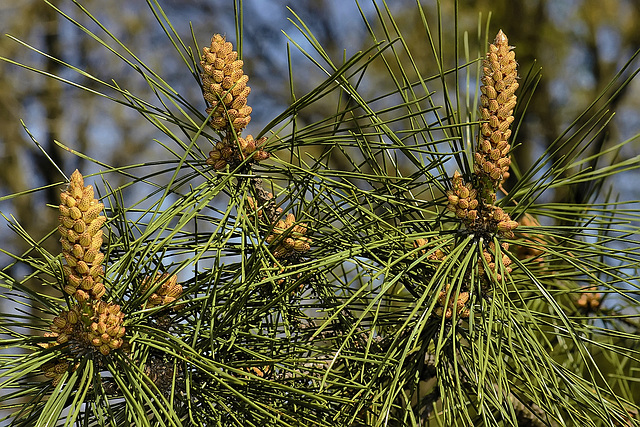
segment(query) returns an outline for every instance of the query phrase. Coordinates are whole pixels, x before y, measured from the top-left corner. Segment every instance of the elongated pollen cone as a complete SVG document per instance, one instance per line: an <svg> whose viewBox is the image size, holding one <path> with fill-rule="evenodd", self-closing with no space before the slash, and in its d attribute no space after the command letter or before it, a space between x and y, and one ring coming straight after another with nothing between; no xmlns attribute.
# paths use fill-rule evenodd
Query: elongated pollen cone
<svg viewBox="0 0 640 427"><path fill-rule="evenodd" d="M233 50L233 45L226 41L225 37L216 33L211 39L210 47L204 47L202 56L200 61L203 71L202 75L203 93L204 98L209 105L206 113L211 115L210 125L217 130L229 130L233 128L238 135L247 126L251 119L250 115L253 110L247 104L247 98L252 89L247 85L248 78L243 71L243 61L238 59L238 52Z"/></svg>
<svg viewBox="0 0 640 427"><path fill-rule="evenodd" d="M483 73L481 91L481 119L489 121L481 125L476 151L474 155L474 169L485 187L481 195L488 205L495 201L495 192L501 183L508 178L511 160L509 156L511 131L509 127L514 120L513 113L516 103L516 97L515 92L518 87L517 76L517 64L515 60L515 53L508 44L507 36L500 29L494 41L490 46L483 63Z"/></svg>
<svg viewBox="0 0 640 427"><path fill-rule="evenodd" d="M61 203L59 207L59 223L58 230L61 235L62 252L66 263L63 269L66 280L65 291L81 303L90 299L97 300L103 296L106 290L103 284L103 271L102 262L105 256L99 251L103 241L101 228L106 220L101 214L105 206L94 197L94 191L91 185L85 186L82 174L77 169L72 175L67 190L61 194Z"/></svg>

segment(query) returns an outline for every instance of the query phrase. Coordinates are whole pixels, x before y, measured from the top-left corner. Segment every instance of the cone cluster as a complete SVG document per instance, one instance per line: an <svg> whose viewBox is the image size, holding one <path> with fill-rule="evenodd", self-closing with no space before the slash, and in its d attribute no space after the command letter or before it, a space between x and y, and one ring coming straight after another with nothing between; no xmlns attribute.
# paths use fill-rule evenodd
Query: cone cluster
<svg viewBox="0 0 640 427"><path fill-rule="evenodd" d="M446 319L452 319L455 310L457 318L468 318L470 315L470 309L465 306L469 299L469 292L459 292L457 300L455 297L455 293L447 300L447 294L451 285L446 285L445 289L439 293L437 301L438 305L435 310L435 314L440 317L444 317Z"/></svg>
<svg viewBox="0 0 640 427"><path fill-rule="evenodd" d="M65 310L53 319L50 329L44 336L55 338L55 342L43 343L41 347L48 348L67 343L71 352L42 365L45 377L52 378L54 386L59 382L63 374L71 367L78 368L75 358L88 352L95 351L105 355L114 350L122 347L125 330L123 325L124 315L120 310L120 306L102 301L106 290L103 283L104 271L102 263L106 256L100 251L103 241L102 227L107 219L101 214L105 206L94 197L94 191L91 185L85 186L82 174L77 169L72 175L67 189L61 195L60 213L58 230L62 236L60 240L65 261L63 268L65 279L64 291L78 301L69 310Z"/></svg>
<svg viewBox="0 0 640 427"><path fill-rule="evenodd" d="M53 319L53 323L50 326L51 333L44 336L55 337L58 344L63 344L73 339L77 339L82 332L82 327L81 318L83 314L81 307L78 305L73 305L70 310L62 311L58 316Z"/></svg>
<svg viewBox="0 0 640 427"><path fill-rule="evenodd" d="M84 186L83 176L76 170L72 175L68 189L61 194L61 203L59 207L59 224L58 229L61 235L62 252L66 263L63 267L64 274L66 278L65 292L73 296L78 302L84 302L90 299L98 300L106 293L103 281L104 270L102 266L104 255L100 250L103 240L101 229L107 217L101 215L104 205L94 198L94 191L92 185Z"/></svg>
<svg viewBox="0 0 640 427"><path fill-rule="evenodd" d="M42 371L44 372L44 377L52 379L52 385L55 387L60 381L64 373L68 371L71 365L68 361L64 360L56 359L46 363L41 366ZM77 368L77 364L76 366L73 368Z"/></svg>
<svg viewBox="0 0 640 427"><path fill-rule="evenodd" d="M228 164L234 166L248 159L254 162L259 162L268 158L271 155L262 149L267 140L265 137L255 140L250 134L245 138L237 136L237 142L232 138L225 138L216 144L213 149L209 152L209 156L206 160L207 164L211 165L217 170L223 170Z"/></svg>
<svg viewBox="0 0 640 427"><path fill-rule="evenodd" d="M502 265L500 266L496 261L497 254L496 247L493 241L490 241L483 250L482 254L484 261L481 259L478 263L479 275L489 277L493 276L498 282L502 282L503 278L503 273L511 273L512 269L510 265L512 261L505 253L509 248L509 244L505 242L500 243L501 251L500 261Z"/></svg>
<svg viewBox="0 0 640 427"><path fill-rule="evenodd" d="M44 333L44 338L56 338L56 342L51 342L39 343L38 345L45 349L51 348L69 341L75 333L77 324L79 317L79 310L75 306L72 308L73 314L69 314L71 311L64 311L58 316L54 320L50 327L51 332ZM50 378L54 387L59 383L64 373L68 371L72 361L67 355L45 362L40 368L46 378ZM74 370L79 365L75 364Z"/></svg>
<svg viewBox="0 0 640 427"><path fill-rule="evenodd" d="M421 238L417 238L413 243L414 248L424 248L419 250L422 255L426 254L429 248L428 246L429 244L428 240ZM442 250L438 249L431 252L427 257L428 260L433 261L440 261L444 260L446 256Z"/></svg>
<svg viewBox="0 0 640 427"><path fill-rule="evenodd" d="M487 205L483 211L482 222L487 230L491 233L496 233L499 237L513 239L514 235L513 231L518 227L519 223L516 221L511 220L510 216L500 207L492 205Z"/></svg>
<svg viewBox="0 0 640 427"><path fill-rule="evenodd" d="M177 275L163 274L157 274L154 278L149 277L145 278L140 289L141 293L146 294L149 289L152 289L152 293L147 299L142 308L153 308L158 306L170 304L178 299L182 295L183 287L176 281L178 280Z"/></svg>
<svg viewBox="0 0 640 427"><path fill-rule="evenodd" d="M252 89L248 86L248 76L244 74L243 68L244 62L238 58L238 52L233 50L233 45L220 34L215 34L211 39L211 45L203 48L203 54L200 62L203 70L202 76L203 96L208 105L206 112L211 115L210 126L223 134L222 140L214 145L213 149L209 153L207 164L211 165L217 170L222 170L228 165L234 167L246 160L256 163L270 156L262 148L267 138L256 140L250 135L243 138L241 134L243 130L250 122L252 109L247 103L247 99Z"/></svg>
<svg viewBox="0 0 640 427"><path fill-rule="evenodd" d="M513 113L516 103L515 91L518 87L517 78L517 65L514 53L505 34L499 31L483 62L483 71L481 91L481 107L480 112L483 122L480 127L478 142L474 155L474 172L470 178L470 182L466 182L457 170L451 180L451 189L447 191L447 207L476 237L483 237L486 243L478 263L479 272L487 282L502 281L503 272L511 272L511 260L504 252L497 261L493 238L504 239L512 239L519 223L511 219L508 213L496 205L496 195L504 180L508 178L511 161L509 139L511 135L510 126L514 120ZM509 245L504 242L500 244L503 251L508 251Z"/></svg>
<svg viewBox="0 0 640 427"><path fill-rule="evenodd" d="M482 123L476 152L474 154L474 169L480 180L484 191L483 198L488 197L487 203L494 203L496 190L499 186L509 175L510 159L509 152L511 147L508 141L511 135L510 125L514 120L513 113L516 103L515 91L518 87L517 78L517 65L513 48L508 45L508 39L500 29L493 44L490 44L489 49L483 62L483 73L481 91L481 118L487 122Z"/></svg>
<svg viewBox="0 0 640 427"><path fill-rule="evenodd" d="M266 239L267 243L272 244L272 253L277 258L286 258L304 253L310 250L311 239L305 236L307 229L307 224L303 223L295 224L295 216L290 212L284 220L278 220L274 226L271 233Z"/></svg>
<svg viewBox="0 0 640 427"><path fill-rule="evenodd" d="M123 325L124 315L119 305L98 300L82 306L77 304L59 314L50 326L51 333L44 335L48 337L56 337L56 344L72 342L75 350L96 350L105 356L111 351L121 347L126 330Z"/></svg>
<svg viewBox="0 0 640 427"><path fill-rule="evenodd" d="M121 348L123 344L123 338L126 331L123 325L125 315L121 310L119 305L110 303L106 303L103 301L95 301L92 308L93 315L90 320L88 331L82 336L86 341L103 355L107 355L111 351Z"/></svg>
<svg viewBox="0 0 640 427"><path fill-rule="evenodd" d="M586 312L592 312L597 310L600 306L601 301L604 293L599 293L594 291L597 291L597 287L594 286L587 289L594 292L588 292L582 293L576 302L576 306Z"/></svg>
<svg viewBox="0 0 640 427"><path fill-rule="evenodd" d="M447 192L448 204L447 208L466 223L473 224L478 216L478 207L479 203L477 199L477 191L471 183L465 183L461 174L457 170L452 179L452 189Z"/></svg>
<svg viewBox="0 0 640 427"><path fill-rule="evenodd" d="M201 65L204 71L202 75L203 95L209 106L206 113L211 114L210 125L217 130L225 130L232 127L238 134L247 126L251 119L250 115L252 111L251 107L247 105L247 98L251 91L251 87L247 86L248 76L243 73L243 61L238 59L238 52L234 51L232 43L226 41L225 37L216 33L211 39L210 47L204 47L201 61Z"/></svg>

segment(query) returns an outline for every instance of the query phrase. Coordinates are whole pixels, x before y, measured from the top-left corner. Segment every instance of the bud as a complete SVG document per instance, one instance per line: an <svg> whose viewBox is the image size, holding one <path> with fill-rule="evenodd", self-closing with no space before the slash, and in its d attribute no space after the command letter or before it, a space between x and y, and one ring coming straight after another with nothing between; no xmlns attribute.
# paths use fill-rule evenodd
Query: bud
<svg viewBox="0 0 640 427"><path fill-rule="evenodd" d="M84 303L88 301L90 297L88 293L83 290L79 289L77 289L73 295L76 300L80 303Z"/></svg>
<svg viewBox="0 0 640 427"><path fill-rule="evenodd" d="M54 318L53 323L57 328L63 328L67 325L67 321L65 317L58 316Z"/></svg>
<svg viewBox="0 0 640 427"><path fill-rule="evenodd" d="M181 296L183 289L181 285L177 283L177 275L163 274L158 274L154 277L148 277L144 279L140 287L140 294L146 294L149 289L153 289L153 291L142 308L151 308L156 306L169 304Z"/></svg>
<svg viewBox="0 0 640 427"><path fill-rule="evenodd" d="M87 211L92 204L95 203L94 198L94 191L92 185L87 185L89 186L84 187L82 196L77 205L82 212Z"/></svg>
<svg viewBox="0 0 640 427"><path fill-rule="evenodd" d="M306 241L300 240L296 240L294 244L294 250L296 250L298 252L305 252L309 250L310 250L310 246Z"/></svg>
<svg viewBox="0 0 640 427"><path fill-rule="evenodd" d="M266 237L266 242L272 244L272 253L277 258L285 258L309 251L310 247L311 239L305 236L307 229L307 223L295 224L295 216L289 213L284 220L278 220L273 228L272 233Z"/></svg>
<svg viewBox="0 0 640 427"><path fill-rule="evenodd" d="M498 223L498 230L502 232L511 231L515 229L519 225L518 222L510 220L506 220L508 221L502 221Z"/></svg>
<svg viewBox="0 0 640 427"><path fill-rule="evenodd" d="M74 324L78 323L79 319L79 314L77 310L77 307L73 307L75 308L71 310L67 313L67 319L70 324Z"/></svg>
<svg viewBox="0 0 640 427"><path fill-rule="evenodd" d="M72 249L72 255L78 259L82 259L84 256L84 250L82 246L78 244L75 244Z"/></svg>
<svg viewBox="0 0 640 427"><path fill-rule="evenodd" d="M68 217L64 216L60 216L59 218L59 222L60 222L62 226L68 229L72 229L75 222L70 216Z"/></svg>
<svg viewBox="0 0 640 427"><path fill-rule="evenodd" d="M90 290L94 287L94 279L90 276L83 276L80 282L80 286L79 287L85 291Z"/></svg>
<svg viewBox="0 0 640 427"><path fill-rule="evenodd" d="M75 207L70 208L69 213L69 217L73 220L77 220L81 218L82 217L82 213L78 207L74 206Z"/></svg>
<svg viewBox="0 0 640 427"><path fill-rule="evenodd" d="M104 208L104 205L102 203L98 203L89 207L89 208L83 215L83 220L88 224L89 224L97 218L100 214Z"/></svg>
<svg viewBox="0 0 640 427"><path fill-rule="evenodd" d="M79 219L80 220L76 220L73 226L73 230L79 234L84 233L87 227L86 223L83 220Z"/></svg>
<svg viewBox="0 0 640 427"><path fill-rule="evenodd" d="M80 275L85 275L89 274L90 269L86 262L82 261L78 261L75 268L77 273Z"/></svg>
<svg viewBox="0 0 640 427"><path fill-rule="evenodd" d="M104 283L96 283L91 290L92 296L93 294L94 299L99 299L103 297L106 292L106 290L103 284Z"/></svg>

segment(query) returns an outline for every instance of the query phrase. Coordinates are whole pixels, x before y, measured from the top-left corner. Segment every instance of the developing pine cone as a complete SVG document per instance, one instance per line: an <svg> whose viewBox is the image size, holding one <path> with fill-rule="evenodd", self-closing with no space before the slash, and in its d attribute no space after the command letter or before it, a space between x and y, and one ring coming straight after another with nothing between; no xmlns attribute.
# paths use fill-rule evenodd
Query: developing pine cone
<svg viewBox="0 0 640 427"><path fill-rule="evenodd" d="M233 45L220 34L215 34L211 39L210 47L204 47L201 64L204 71L202 75L203 93L204 98L210 106L207 110L207 115L212 113L210 124L215 130L230 130L232 126L238 135L247 126L251 119L250 115L253 110L247 104L247 98L252 88L247 86L248 76L243 74L243 61L238 59L238 52L233 50Z"/></svg>
<svg viewBox="0 0 640 427"><path fill-rule="evenodd" d="M496 232L499 237L506 238L514 238L513 230L518 227L519 223L516 221L511 220L510 216L500 207L492 205L488 205L484 211L481 219L487 230L491 232Z"/></svg>
<svg viewBox="0 0 640 427"><path fill-rule="evenodd" d="M509 249L509 244L505 242L501 243L501 257L502 267L496 263L496 248L494 242L490 241L488 244L488 248L483 249L483 257L490 271L491 272L487 272L483 261L479 260L478 264L479 268L479 272L481 276L485 276L491 283L493 276L500 283L503 279L502 272L511 273L512 270L510 266L512 260L503 252Z"/></svg>
<svg viewBox="0 0 640 427"><path fill-rule="evenodd" d="M600 306L603 295L603 293L596 292L597 290L597 286L593 286L586 289L594 292L585 292L580 295L576 302L576 306L583 310L587 312L592 312L597 311Z"/></svg>
<svg viewBox="0 0 640 427"><path fill-rule="evenodd" d="M492 193L495 198L495 191L498 187L509 175L509 167L511 162L509 154L510 146L508 141L511 134L510 126L514 119L513 113L516 103L515 91L518 87L517 78L517 64L515 60L515 54L509 44L506 36L500 29L493 44L490 44L489 49L483 62L483 73L481 91L481 117L488 122L482 124L477 149L474 155L474 163L475 173L484 181L488 197ZM490 198L487 203L494 203Z"/></svg>
<svg viewBox="0 0 640 427"><path fill-rule="evenodd" d="M106 356L111 351L120 348L123 343L123 337L125 334L125 328L123 324L125 314L120 311L120 306L112 303L106 303L103 301L96 301L93 305L93 316L89 325L88 331L85 335L85 340L102 354Z"/></svg>
<svg viewBox="0 0 640 427"><path fill-rule="evenodd" d="M68 310L62 311L58 316L54 318L52 323L50 326L51 334L45 334L46 337L56 337L56 342L59 344L63 344L71 340L76 340L81 337L83 327L83 323L81 322L83 314L80 306L75 305Z"/></svg>
<svg viewBox="0 0 640 427"><path fill-rule="evenodd" d="M85 187L82 175L77 169L72 175L68 188L65 192L61 193L60 213L58 230L62 236L60 240L62 247L62 252L66 263L63 267L63 271L66 278L65 292L72 296L80 302L86 302L89 298L100 299L104 294L103 276L104 270L102 266L104 255L100 250L103 240L101 227L107 219L100 214L105 206L94 198L94 191L91 185Z"/></svg>
<svg viewBox="0 0 640 427"><path fill-rule="evenodd" d="M268 139L265 137L256 140L249 134L246 138L238 137L237 140L226 137L221 141L216 144L212 151L209 152L209 156L206 162L217 170L224 169L228 163L233 167L236 166L246 159L252 159L249 161L257 163L262 160L269 158L270 154L263 150L262 147Z"/></svg>
<svg viewBox="0 0 640 427"><path fill-rule="evenodd" d="M277 258L285 258L306 252L310 249L311 238L305 236L307 229L307 223L295 224L295 216L289 212L285 220L279 220L274 226L271 234L266 239L267 243L273 243L274 246L272 254Z"/></svg>
<svg viewBox="0 0 640 427"><path fill-rule="evenodd" d="M417 238L413 243L414 248L421 248L418 253L425 254L430 250L428 240L421 238ZM428 260L433 261L442 261L447 257L441 249L436 249L435 251L431 251L427 257Z"/></svg>
<svg viewBox="0 0 640 427"><path fill-rule="evenodd" d="M446 285L445 289L439 293L437 301L439 305L435 312L437 316L446 318L444 319L452 319L455 309L456 315L460 318L468 318L470 315L470 309L465 307L465 306L469 299L469 292L459 292L457 300L454 301L455 291L450 297L447 302L447 294L451 285Z"/></svg>
<svg viewBox="0 0 640 427"><path fill-rule="evenodd" d="M60 315L54 318L50 328L51 332L44 336L56 337L56 344L63 344L69 342L76 349L93 349L98 351L105 356L112 350L122 347L125 329L122 325L125 316L120 310L120 306L112 303L106 303L100 300L83 306L75 305L68 310L63 311Z"/></svg>
<svg viewBox="0 0 640 427"><path fill-rule="evenodd" d="M47 362L40 367L44 373L44 377L52 379L52 385L55 387L60 381L64 373L68 371L70 366L69 362L62 359L56 359L53 361Z"/></svg>
<svg viewBox="0 0 640 427"><path fill-rule="evenodd" d="M455 213L457 217L468 223L473 223L477 217L478 213L477 208L478 207L477 192L473 187L471 183L464 183L462 176L457 170L452 179L452 190L447 191L447 195L449 203L447 207L450 210Z"/></svg>
<svg viewBox="0 0 640 427"><path fill-rule="evenodd" d="M153 293L148 298L143 308L150 308L171 303L181 296L183 289L181 285L177 281L177 275L163 274L158 274L152 279L149 277L145 278L142 284L140 291L142 294L146 293L149 288L154 288ZM156 284L161 283L159 286Z"/></svg>

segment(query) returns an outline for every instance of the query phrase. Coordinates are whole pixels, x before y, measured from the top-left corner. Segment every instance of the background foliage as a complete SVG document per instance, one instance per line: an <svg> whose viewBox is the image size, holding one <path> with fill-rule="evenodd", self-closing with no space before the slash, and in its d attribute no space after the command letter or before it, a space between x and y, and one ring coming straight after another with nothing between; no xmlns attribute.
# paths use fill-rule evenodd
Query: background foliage
<svg viewBox="0 0 640 427"><path fill-rule="evenodd" d="M51 419L94 425L518 425L637 425L637 196L625 185L637 175L635 93L636 6L631 2L526 2L519 6L499 2L353 3L341 9L332 2L301 2L288 12L277 2L151 2L147 8L126 3L60 2L51 6L37 1L2 6L14 13L1 42L3 102L11 114L2 115L3 173L3 285L3 344L13 352L3 354L3 400L13 425L45 425ZM478 60L500 27L515 45L521 80L513 140L515 167L501 206L522 223L513 248L545 248L542 261L511 250L514 272L488 293L477 276L471 288L472 318L450 321L436 315L439 294L467 280L464 274L482 249L445 208L449 178L456 168L469 177L469 161L478 126ZM60 246L53 234L58 213L59 189L75 166L94 179L108 215L108 297L124 307L132 349L103 358L85 359L55 387L41 376L40 366L56 354L37 345L52 320L69 302L61 295ZM207 129L197 72L199 50L214 32L226 33L243 56L250 79L253 135L268 137L272 158L256 167L216 173L203 162L217 134ZM283 262L274 259L266 241L272 226L247 206L261 188L273 193L278 207L307 224L313 244L309 254ZM142 281L157 272L177 273L184 288L184 306L170 314L140 309ZM428 258L438 250L448 250L447 260L435 263ZM423 253L414 246L418 237L432 245ZM41 18L42 25L24 25L25 16ZM33 74L15 66L16 61L40 71ZM536 216L542 226L522 220ZM583 306L586 296L600 304Z"/></svg>

